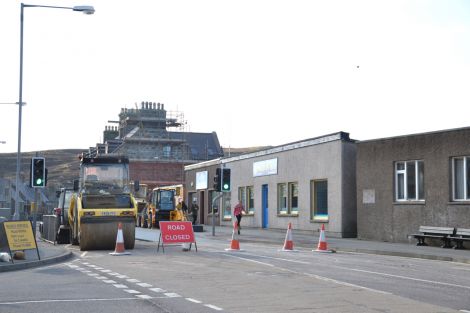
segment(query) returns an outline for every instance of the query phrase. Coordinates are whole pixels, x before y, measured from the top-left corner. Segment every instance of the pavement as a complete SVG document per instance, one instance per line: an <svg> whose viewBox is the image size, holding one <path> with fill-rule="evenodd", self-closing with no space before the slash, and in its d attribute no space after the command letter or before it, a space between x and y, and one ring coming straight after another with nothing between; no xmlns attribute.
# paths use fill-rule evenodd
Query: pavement
<svg viewBox="0 0 470 313"><path fill-rule="evenodd" d="M446 249L434 246L416 246L416 240L411 239L409 243L398 243L382 242L354 239L334 238L326 236L328 248L337 252L349 252L395 256L465 263L470 264L470 246L465 250ZM36 250L27 250L26 260L14 260L15 264L0 262L0 272L19 270L58 263L73 257L73 253L63 245L55 245L38 239L37 243L40 257L39 261ZM245 242L260 243L273 246L279 249L283 247L286 230L272 229L249 228L243 227L238 238L242 249ZM226 241L229 248L233 228L222 226L214 227L214 236L212 226L204 225L204 232L195 232L196 240L213 240ZM318 235L310 231L292 230L294 249L316 249L319 240ZM160 234L159 230L136 228L136 240L157 242Z"/></svg>

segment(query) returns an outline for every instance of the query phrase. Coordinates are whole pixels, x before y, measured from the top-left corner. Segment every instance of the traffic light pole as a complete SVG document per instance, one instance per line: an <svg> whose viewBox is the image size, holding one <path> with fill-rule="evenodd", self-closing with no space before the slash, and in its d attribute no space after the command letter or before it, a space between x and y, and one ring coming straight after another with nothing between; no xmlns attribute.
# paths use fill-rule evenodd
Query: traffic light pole
<svg viewBox="0 0 470 313"><path fill-rule="evenodd" d="M215 217L214 206L217 201L223 196L223 194L222 192L218 192L218 194L212 201L212 236L215 236ZM219 216L220 214L220 207L219 209Z"/></svg>

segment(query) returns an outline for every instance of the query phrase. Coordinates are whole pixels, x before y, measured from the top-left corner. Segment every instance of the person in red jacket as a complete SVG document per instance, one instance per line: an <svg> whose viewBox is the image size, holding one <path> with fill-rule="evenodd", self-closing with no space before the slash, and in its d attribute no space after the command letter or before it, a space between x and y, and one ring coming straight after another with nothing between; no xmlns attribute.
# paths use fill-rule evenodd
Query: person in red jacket
<svg viewBox="0 0 470 313"><path fill-rule="evenodd" d="M245 209L244 208L241 200L239 200L237 205L234 208L234 214L237 219L238 234L240 234L241 225L240 225L242 217L242 213L246 213Z"/></svg>

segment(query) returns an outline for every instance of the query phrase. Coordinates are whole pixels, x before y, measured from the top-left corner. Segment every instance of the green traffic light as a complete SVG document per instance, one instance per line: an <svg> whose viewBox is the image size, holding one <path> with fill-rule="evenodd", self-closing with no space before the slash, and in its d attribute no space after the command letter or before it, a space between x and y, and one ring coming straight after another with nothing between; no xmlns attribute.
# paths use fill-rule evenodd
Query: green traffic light
<svg viewBox="0 0 470 313"><path fill-rule="evenodd" d="M228 190L229 189L229 185L228 184L224 184L223 187L224 190Z"/></svg>
<svg viewBox="0 0 470 313"><path fill-rule="evenodd" d="M42 179L40 178L39 177L36 181L36 185L42 185Z"/></svg>

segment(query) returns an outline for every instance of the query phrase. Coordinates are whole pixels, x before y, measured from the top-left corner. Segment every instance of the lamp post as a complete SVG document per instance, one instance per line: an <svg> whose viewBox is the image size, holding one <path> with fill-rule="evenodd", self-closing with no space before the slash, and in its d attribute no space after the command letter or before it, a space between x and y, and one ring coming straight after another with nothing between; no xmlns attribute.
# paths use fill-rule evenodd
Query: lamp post
<svg viewBox="0 0 470 313"><path fill-rule="evenodd" d="M22 115L22 106L24 105L22 97L23 81L23 40L24 8L29 7L49 8L60 9L67 9L79 12L82 12L87 15L94 14L95 10L92 6L81 6L67 7L55 6L37 5L33 5L21 3L20 24L20 63L19 86L19 100L17 103L19 107L18 134L17 161L16 172L15 204L15 210L13 220L20 220L19 203L19 192L21 159L21 137Z"/></svg>

